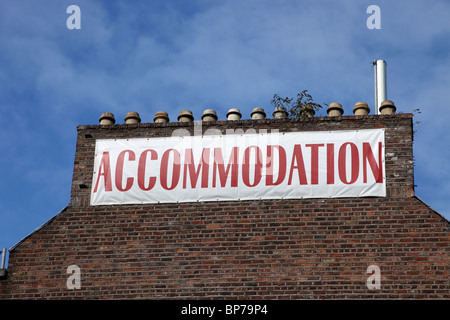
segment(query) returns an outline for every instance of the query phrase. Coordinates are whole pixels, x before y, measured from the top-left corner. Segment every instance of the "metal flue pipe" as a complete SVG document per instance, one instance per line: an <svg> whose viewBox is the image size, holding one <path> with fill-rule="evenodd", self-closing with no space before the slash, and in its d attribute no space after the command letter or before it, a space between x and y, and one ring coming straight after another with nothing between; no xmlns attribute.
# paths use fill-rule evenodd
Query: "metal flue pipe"
<svg viewBox="0 0 450 320"><path fill-rule="evenodd" d="M6 253L6 248L3 248L2 255L1 265L0 269L4 269L5 265Z"/></svg>
<svg viewBox="0 0 450 320"><path fill-rule="evenodd" d="M376 60L372 62L374 66L375 98L375 115L380 113L379 109L383 101L387 100L387 96L386 75L386 61L382 60Z"/></svg>

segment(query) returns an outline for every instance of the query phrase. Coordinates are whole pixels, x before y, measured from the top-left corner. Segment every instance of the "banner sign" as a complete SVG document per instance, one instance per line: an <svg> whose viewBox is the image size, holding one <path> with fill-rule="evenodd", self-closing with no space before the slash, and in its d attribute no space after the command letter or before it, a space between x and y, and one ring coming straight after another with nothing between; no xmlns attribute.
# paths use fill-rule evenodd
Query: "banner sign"
<svg viewBox="0 0 450 320"><path fill-rule="evenodd" d="M299 132L266 132L255 133L154 138L116 139L96 139L96 145L91 195L91 205L135 204L152 203L247 200L258 199L290 199L344 197L386 197L384 129L366 129L368 130Z"/></svg>

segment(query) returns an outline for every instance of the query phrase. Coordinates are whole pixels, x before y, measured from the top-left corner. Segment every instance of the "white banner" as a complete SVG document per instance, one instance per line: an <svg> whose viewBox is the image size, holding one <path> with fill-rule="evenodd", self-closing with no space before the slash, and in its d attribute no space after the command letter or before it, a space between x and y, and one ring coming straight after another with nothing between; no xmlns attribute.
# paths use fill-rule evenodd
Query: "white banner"
<svg viewBox="0 0 450 320"><path fill-rule="evenodd" d="M105 139L96 140L94 170L91 194L91 205L131 204L264 199L281 199L386 196L385 172L384 129L366 129L368 130L271 133L212 135L157 138Z"/></svg>

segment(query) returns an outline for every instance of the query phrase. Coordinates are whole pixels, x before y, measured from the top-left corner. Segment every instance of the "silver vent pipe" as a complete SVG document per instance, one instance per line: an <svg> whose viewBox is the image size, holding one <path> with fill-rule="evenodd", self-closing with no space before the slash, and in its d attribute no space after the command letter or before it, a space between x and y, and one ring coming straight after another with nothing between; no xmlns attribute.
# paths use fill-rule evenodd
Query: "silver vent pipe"
<svg viewBox="0 0 450 320"><path fill-rule="evenodd" d="M377 115L380 113L379 109L383 101L387 100L387 96L386 75L386 61L382 60L373 60L374 69L375 91L375 114Z"/></svg>
<svg viewBox="0 0 450 320"><path fill-rule="evenodd" d="M1 264L0 269L4 269L5 265L6 255L6 248L3 248L2 255Z"/></svg>

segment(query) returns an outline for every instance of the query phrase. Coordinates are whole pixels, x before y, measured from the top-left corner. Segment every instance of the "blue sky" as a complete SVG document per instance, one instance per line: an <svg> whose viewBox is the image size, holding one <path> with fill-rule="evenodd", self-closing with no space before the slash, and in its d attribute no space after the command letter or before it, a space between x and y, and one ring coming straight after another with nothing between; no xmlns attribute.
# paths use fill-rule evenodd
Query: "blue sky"
<svg viewBox="0 0 450 320"><path fill-rule="evenodd" d="M5 0L0 3L0 165L0 246L9 248L48 220L69 203L76 139L76 126L82 124L97 124L102 111L115 113L117 123L122 123L127 111L138 111L143 122L152 122L156 111L165 110L174 122L180 110L191 109L198 121L204 108L213 108L223 120L229 108L239 107L244 118L249 118L252 107L263 107L269 115L273 108L270 103L273 93L292 97L306 88L317 103L341 102L345 115L351 115L354 104L359 101L367 101L373 114L374 92L372 60L379 59L387 60L388 99L393 100L399 112L410 113L419 108L414 121L420 121L414 140L416 194L433 208L450 220L450 135L447 128L450 117L450 2L446 0L375 1L325 0L308 1L292 0L160 0L147 1L41 0ZM74 4L81 8L81 30L70 30L66 27L67 7ZM365 12L370 5L378 5L381 10L381 29L369 30L365 24L370 15Z"/></svg>

